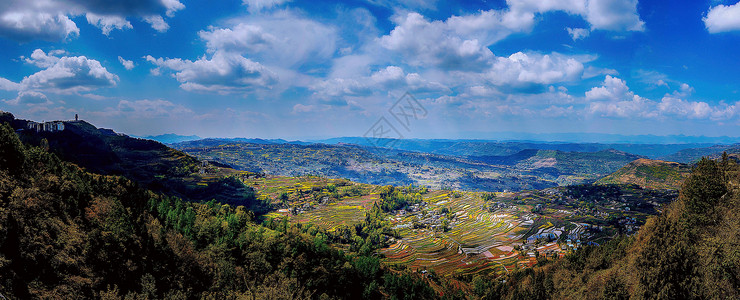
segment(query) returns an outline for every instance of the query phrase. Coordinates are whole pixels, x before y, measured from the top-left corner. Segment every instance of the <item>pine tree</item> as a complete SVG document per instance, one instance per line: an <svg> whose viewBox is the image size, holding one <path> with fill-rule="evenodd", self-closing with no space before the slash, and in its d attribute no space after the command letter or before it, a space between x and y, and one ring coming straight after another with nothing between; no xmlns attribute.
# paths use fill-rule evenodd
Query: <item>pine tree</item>
<svg viewBox="0 0 740 300"><path fill-rule="evenodd" d="M25 159L24 148L14 131L7 123L2 123L0 126L0 169L6 169L12 172L18 170L23 166Z"/></svg>

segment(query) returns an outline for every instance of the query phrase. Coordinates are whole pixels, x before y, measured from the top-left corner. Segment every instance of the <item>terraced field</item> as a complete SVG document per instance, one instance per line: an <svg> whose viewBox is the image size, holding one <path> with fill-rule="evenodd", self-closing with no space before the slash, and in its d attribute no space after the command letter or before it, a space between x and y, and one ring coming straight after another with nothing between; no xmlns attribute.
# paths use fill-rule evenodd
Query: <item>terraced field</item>
<svg viewBox="0 0 740 300"><path fill-rule="evenodd" d="M390 238L390 246L379 250L385 264L405 266L413 270L434 270L439 276L471 275L483 272L487 273L504 274L517 268L535 265L538 256L560 256L566 252L592 240L594 235L585 231L592 226L574 219L575 210L564 206L553 208L532 204L535 196L547 192L537 193L496 193L493 200L483 201L483 193L437 190L424 193L420 204L409 205L388 214L387 219L397 238ZM380 198L381 186L355 183L347 180L312 176L290 177L269 176L242 179L255 189L262 200L271 202L276 208L268 217L289 217L291 222L314 224L331 232L340 226L361 224L365 219L366 214Z"/></svg>
<svg viewBox="0 0 740 300"><path fill-rule="evenodd" d="M490 212L484 208L484 202L477 193L467 192L434 191L423 195L423 204L418 207L412 208L410 212L400 211L389 219L402 238L396 241L389 247L378 251L385 256L384 262L390 265L403 265L416 270L432 269L440 275L471 274L484 271L502 273L512 270L522 258L513 246L522 242L525 233L529 232L535 216L528 212L528 206L514 206ZM306 205L311 207L298 213L285 208L271 212L268 217L291 216L291 222L311 223L331 231L341 225L353 225L363 222L366 213L379 198L377 186L353 183L343 180L312 176L290 177L269 176L265 177L244 179L245 183L257 190L259 196L275 204L280 204L279 196L284 193L291 195L291 205L300 207ZM339 192L351 189L359 190L362 195L342 197L326 202L301 194L308 190L320 195L329 194L324 188L329 185L336 185ZM452 216L446 232L439 226L440 213L443 209ZM424 228L415 229L413 224L425 223Z"/></svg>
<svg viewBox="0 0 740 300"><path fill-rule="evenodd" d="M426 195L425 200L427 204L424 208L428 213L446 208L455 215L448 231L426 229L414 229L409 225L414 216L408 216L402 219L396 218L398 228L404 228L401 239L391 246L380 251L386 256L385 262L390 265L399 264L418 270L433 269L439 275L475 274L481 271L503 273L512 270L520 259L518 252L514 250L513 245L520 245L524 235L532 224L533 215L518 207L513 207L492 212L483 209L484 203L476 193L462 193L460 197L455 197L444 191L437 191Z"/></svg>
<svg viewBox="0 0 740 300"><path fill-rule="evenodd" d="M258 190L261 195L267 196L273 198L277 198L280 193L295 193L298 191L309 191L315 188L323 188L330 184L334 184L336 186L340 186L352 185L352 183L346 180L340 179L331 179L323 177L311 176L288 177L278 176L265 176L267 177L248 178L244 179L244 183Z"/></svg>
<svg viewBox="0 0 740 300"><path fill-rule="evenodd" d="M355 197L349 197L337 202L331 203L313 210L305 212L292 219L293 221L301 223L312 223L329 230L333 230L342 225L359 224L365 217L366 211L371 208L373 204L378 198L378 194L370 194L370 195Z"/></svg>
<svg viewBox="0 0 740 300"><path fill-rule="evenodd" d="M242 177L243 182L257 191L259 198L280 208L266 215L268 217L276 217L284 215L291 215L289 207L300 208L300 213L293 211L300 218L293 218L299 222L311 222L318 225L325 225L329 228L345 223L349 224L361 221L367 208L371 207L373 202L377 199L377 195L372 193L377 186L355 183L342 179L335 179L313 176L287 177L279 176L268 176L264 177ZM335 220L332 225L326 224L328 219L321 213L332 213ZM330 209L320 209L328 205ZM286 200L280 199L283 194Z"/></svg>

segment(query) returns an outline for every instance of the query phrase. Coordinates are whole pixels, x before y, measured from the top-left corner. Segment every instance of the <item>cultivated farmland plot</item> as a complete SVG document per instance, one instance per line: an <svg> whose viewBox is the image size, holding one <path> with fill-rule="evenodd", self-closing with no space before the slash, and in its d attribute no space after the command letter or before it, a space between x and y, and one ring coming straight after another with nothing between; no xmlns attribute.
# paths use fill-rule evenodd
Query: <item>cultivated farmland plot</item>
<svg viewBox="0 0 740 300"><path fill-rule="evenodd" d="M483 209L484 203L476 193L463 193L458 197L452 196L445 191L437 191L425 195L424 201L428 203L425 207L427 213L445 208L456 214L447 232L425 228L405 230L403 238L380 252L386 256L385 262L391 265L400 264L417 270L432 269L439 275L474 274L480 272L490 272L505 273L514 268L520 257L511 245L519 244L531 225L529 213L514 207L491 212ZM406 217L398 223L408 229L411 217Z"/></svg>
<svg viewBox="0 0 740 300"><path fill-rule="evenodd" d="M365 218L365 214L375 201L379 199L377 193L363 196L345 198L338 202L329 204L325 206L321 206L316 209L302 213L293 220L300 223L312 223L328 230L333 230L342 225L351 225L360 223Z"/></svg>
<svg viewBox="0 0 740 300"><path fill-rule="evenodd" d="M439 190L422 194L422 204L404 208L390 213L388 220L401 238L391 240L389 247L378 250L387 265L401 265L414 270L433 270L441 276L468 275L482 272L504 274L516 268L536 264L536 255L557 256L577 246L576 241L584 236L587 224L563 220L574 213L569 210L558 210L548 209L546 215L533 213L533 205L519 204L504 200L506 204L494 207L484 201L481 193ZM280 207L267 217L290 217L291 222L316 225L331 232L343 225L351 226L362 223L366 214L380 198L380 186L354 183L344 180L312 176L291 177L269 176L244 181L255 188L259 196ZM338 186L330 200L322 202L329 186ZM288 204L279 200L281 194L290 194ZM500 199L513 198L513 194L499 193ZM562 248L555 240L567 241L568 247ZM531 196L529 192L522 196Z"/></svg>

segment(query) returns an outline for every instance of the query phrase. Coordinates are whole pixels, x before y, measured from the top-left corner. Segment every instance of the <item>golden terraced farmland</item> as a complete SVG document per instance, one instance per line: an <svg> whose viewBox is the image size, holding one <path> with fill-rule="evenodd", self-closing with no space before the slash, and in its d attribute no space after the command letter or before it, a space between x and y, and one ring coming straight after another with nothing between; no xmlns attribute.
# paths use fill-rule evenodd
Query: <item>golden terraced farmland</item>
<svg viewBox="0 0 740 300"><path fill-rule="evenodd" d="M453 192L441 190L423 194L423 204L388 217L400 235L400 239L394 239L389 247L378 250L384 256L383 261L389 265L402 265L415 270L433 270L441 276L473 274L483 272L506 273L523 264L530 264L530 257L521 255L514 247L522 244L525 234L542 231L542 228L532 228L536 216L529 212L529 206L513 206L492 211L487 210L479 193L467 192ZM330 184L349 184L338 189L361 188L363 196L346 196L324 203L317 203L314 198L305 196L292 203L299 206L310 204L311 208L294 215L287 209L278 209L267 217L291 216L291 222L314 224L331 232L343 224L352 226L363 222L366 213L379 198L378 186L350 183L340 180L309 176L296 177L269 177L245 180L247 184L255 188L260 196L275 199L282 193L296 194L313 189L317 193L327 193L320 189ZM446 232L437 226L426 226L414 229L414 223L433 222L443 208L453 216Z"/></svg>

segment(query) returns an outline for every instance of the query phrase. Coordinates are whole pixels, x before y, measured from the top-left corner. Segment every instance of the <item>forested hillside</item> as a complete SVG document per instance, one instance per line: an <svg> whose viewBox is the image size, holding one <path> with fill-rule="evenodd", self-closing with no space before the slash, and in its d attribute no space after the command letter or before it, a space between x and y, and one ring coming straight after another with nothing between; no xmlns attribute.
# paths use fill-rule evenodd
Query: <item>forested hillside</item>
<svg viewBox="0 0 740 300"><path fill-rule="evenodd" d="M60 159L42 148L23 145L10 127L0 124L0 294L7 299L47 298L68 299L83 298L126 299L226 299L377 298L395 296L417 298L433 298L433 290L414 274L389 270L381 266L377 258L350 255L328 246L327 233L310 226L291 225L286 222L268 222L265 226L254 223L252 213L242 207L233 207L212 201L205 203L190 203L142 189L135 183L122 177L92 174Z"/></svg>
<svg viewBox="0 0 740 300"><path fill-rule="evenodd" d="M514 273L503 283L496 279L480 276L473 280L474 292L484 299L709 299L737 299L740 295L740 214L739 166L726 157L718 161L702 159L684 183L679 198L663 214L650 218L635 237L620 237L601 246L590 246L556 261L540 263L538 267Z"/></svg>
<svg viewBox="0 0 740 300"><path fill-rule="evenodd" d="M30 121L15 118L11 113L0 112L0 122L6 122L12 126L23 143L40 147L56 155L61 159L75 164L92 173L107 175L120 175L136 182L144 188L196 202L214 199L220 202L236 205L243 205L259 213L264 213L263 208L256 200L251 190L227 176L237 174L235 170L200 161L189 155L155 141L131 137L117 133L109 129L99 128L84 121L64 121L64 130L54 131L38 131L27 128Z"/></svg>

